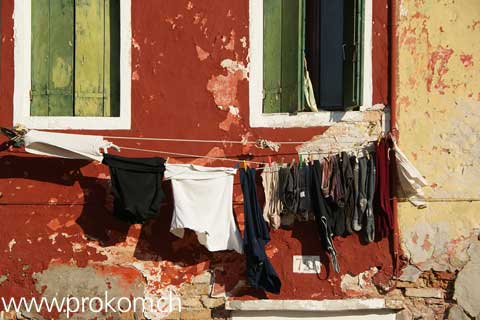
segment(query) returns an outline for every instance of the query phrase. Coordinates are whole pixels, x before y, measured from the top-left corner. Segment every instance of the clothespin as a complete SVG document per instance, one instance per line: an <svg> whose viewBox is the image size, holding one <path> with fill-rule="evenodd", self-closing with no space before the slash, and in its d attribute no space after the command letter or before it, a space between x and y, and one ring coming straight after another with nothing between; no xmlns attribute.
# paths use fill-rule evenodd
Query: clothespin
<svg viewBox="0 0 480 320"><path fill-rule="evenodd" d="M247 169L247 164L246 160L243 160L243 166L246 171Z"/></svg>
<svg viewBox="0 0 480 320"><path fill-rule="evenodd" d="M268 162L270 167L272 167L272 160L271 156L268 156Z"/></svg>
<svg viewBox="0 0 480 320"><path fill-rule="evenodd" d="M167 157L166 162L164 163L168 163L170 158L171 157Z"/></svg>

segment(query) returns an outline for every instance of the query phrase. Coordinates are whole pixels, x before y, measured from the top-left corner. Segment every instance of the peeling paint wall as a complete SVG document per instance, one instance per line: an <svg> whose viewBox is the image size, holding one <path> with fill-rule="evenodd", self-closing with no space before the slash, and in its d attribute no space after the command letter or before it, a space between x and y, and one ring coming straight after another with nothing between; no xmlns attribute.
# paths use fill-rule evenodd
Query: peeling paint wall
<svg viewBox="0 0 480 320"><path fill-rule="evenodd" d="M198 300L189 302L190 316L198 319L220 304L227 295L242 299L270 298L275 299L314 299L379 296L375 286L385 284L392 275L392 261L389 240L385 240L365 246L356 235L335 240L343 273L337 275L326 268L329 263L320 246L315 225L311 223L297 223L291 228L274 231L267 252L283 282L282 293L276 296L245 288L245 258L233 252L211 253L199 245L194 234L188 232L183 240L169 234L172 205L171 193L167 182L165 187L169 197L161 210L159 219L143 225L130 226L113 219L108 170L105 166L81 161L42 158L18 152L2 152L0 162L0 218L7 223L0 224L0 297L38 297L75 289L83 278L88 295L105 288L115 294L124 286L128 295L160 296L165 290L173 289L186 298L196 296ZM265 161L270 154L274 160L298 158L296 152L338 144L348 145L375 139L387 120L383 109L387 102L388 65L387 12L386 0L373 1L374 36L373 41L373 102L375 106L355 119L350 119L347 114L331 127L278 129L249 127L248 84L249 25L248 0L230 1L132 0L132 130L82 132L95 134L194 139L236 140L264 138L277 141L308 141L301 146L283 145L279 154L249 145L245 146L225 143L219 145L141 141L121 141L122 146L207 155L218 157L248 155L254 160ZM5 0L1 2L2 16L2 46L0 96L0 126L12 126L13 68L13 0ZM322 275L294 274L292 270L292 255L319 255L323 264ZM241 190L237 179L234 188L234 211L241 230L244 222ZM205 159L180 158L169 161L210 165L232 165ZM211 283L198 282L207 273L212 275L212 293L208 292ZM144 157L153 155L123 150L121 155Z"/></svg>
<svg viewBox="0 0 480 320"><path fill-rule="evenodd" d="M428 269L434 263L444 263L435 269L458 269L462 262L460 243L476 236L480 227L478 216L480 193L478 182L480 178L480 143L480 89L480 61L476 61L476 54L479 50L480 28L477 24L480 18L480 4L476 1L408 1L402 0L398 30L399 36L398 112L401 147L430 183L426 196L438 202L431 202L426 210L417 210L408 204L402 204L400 208L400 222L405 246L414 263L421 265ZM437 261L443 255L448 254L450 261ZM450 251L449 245L456 248L458 255ZM458 256L459 262L453 261Z"/></svg>
<svg viewBox="0 0 480 320"><path fill-rule="evenodd" d="M403 280L416 281L421 272L430 270L455 272L462 269L470 259L467 249L477 242L480 229L479 211L480 207L480 168L478 164L480 160L480 77L480 62L478 54L480 47L480 3L475 0L456 1L452 0L433 1L400 0L398 9L398 80L397 97L400 137L400 146L427 179L430 185L426 192L430 201L426 209L418 210L408 203L401 203L399 209L399 222L403 248L410 265L404 271Z"/></svg>

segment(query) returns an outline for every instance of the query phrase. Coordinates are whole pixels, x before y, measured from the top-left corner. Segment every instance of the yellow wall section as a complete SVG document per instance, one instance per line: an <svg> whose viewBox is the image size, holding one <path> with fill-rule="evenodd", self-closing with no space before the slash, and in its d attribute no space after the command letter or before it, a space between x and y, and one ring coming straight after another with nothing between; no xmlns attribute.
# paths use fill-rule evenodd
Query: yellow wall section
<svg viewBox="0 0 480 320"><path fill-rule="evenodd" d="M466 257L464 248L472 239L476 239L480 229L480 202L451 202L456 199L480 199L480 76L480 0L446 1L402 0L398 9L398 37L399 45L397 102L398 110L398 125L400 132L400 147L427 179L431 186L426 190L427 196L444 202L430 202L428 209L418 210L407 203L399 205L399 219L402 242L413 263L423 269L455 269L462 266Z"/></svg>

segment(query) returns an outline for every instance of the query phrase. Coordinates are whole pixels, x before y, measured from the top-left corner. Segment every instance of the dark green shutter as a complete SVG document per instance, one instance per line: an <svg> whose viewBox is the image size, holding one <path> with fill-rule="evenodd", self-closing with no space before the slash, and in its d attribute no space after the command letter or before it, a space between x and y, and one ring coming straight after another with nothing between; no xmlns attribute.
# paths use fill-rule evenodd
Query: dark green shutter
<svg viewBox="0 0 480 320"><path fill-rule="evenodd" d="M264 92L263 111L266 113L271 113L280 112L281 100L281 67L282 29L282 0L264 0L263 8L264 12L263 23L264 32L263 57L263 80Z"/></svg>
<svg viewBox="0 0 480 320"><path fill-rule="evenodd" d="M120 38L119 0L32 0L32 70L31 115L36 116L119 116Z"/></svg>
<svg viewBox="0 0 480 320"><path fill-rule="evenodd" d="M363 67L363 31L364 27L363 16L364 9L363 0L345 0L345 27L344 31L345 45L345 50L346 54L344 63L343 72L344 79L343 98L345 107L351 107L360 106L362 103L362 89L363 85L362 81Z"/></svg>
<svg viewBox="0 0 480 320"><path fill-rule="evenodd" d="M304 8L302 0L282 0L283 4L282 13L282 76L281 99L282 97L281 108L281 112L295 112L303 109L303 62L304 56L303 49L304 37L303 33L304 13L303 15Z"/></svg>
<svg viewBox="0 0 480 320"><path fill-rule="evenodd" d="M304 0L264 0L264 52L263 56L264 64L264 112L268 113L283 112L295 112L303 108L303 64Z"/></svg>
<svg viewBox="0 0 480 320"><path fill-rule="evenodd" d="M73 0L32 0L32 38L31 103L31 114L35 116L73 116L73 102L74 38L73 20L74 14Z"/></svg>

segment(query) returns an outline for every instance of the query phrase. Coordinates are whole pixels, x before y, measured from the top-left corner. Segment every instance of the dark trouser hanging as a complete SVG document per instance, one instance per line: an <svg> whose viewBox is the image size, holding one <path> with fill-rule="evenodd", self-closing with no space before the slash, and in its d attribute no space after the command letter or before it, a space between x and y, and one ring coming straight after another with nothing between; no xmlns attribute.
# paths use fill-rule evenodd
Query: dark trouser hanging
<svg viewBox="0 0 480 320"><path fill-rule="evenodd" d="M322 169L319 161L315 160L310 172L312 175L311 183L312 182L311 196L312 206L321 242L324 249L329 252L335 272L339 272L340 271L332 238L332 226L333 218L329 208L325 202L322 192Z"/></svg>
<svg viewBox="0 0 480 320"><path fill-rule="evenodd" d="M249 285L255 288L261 288L269 292L277 294L280 292L281 282L278 276L265 253L265 247L270 239L268 227L263 217L262 209L259 204L256 191L255 178L256 170L252 168L240 170L240 178L244 201L245 226L244 239L244 250L247 262L247 277Z"/></svg>

